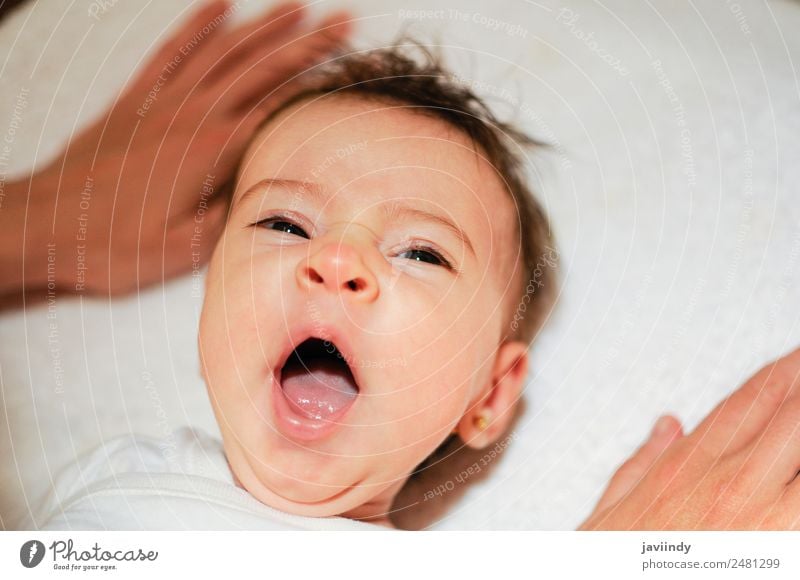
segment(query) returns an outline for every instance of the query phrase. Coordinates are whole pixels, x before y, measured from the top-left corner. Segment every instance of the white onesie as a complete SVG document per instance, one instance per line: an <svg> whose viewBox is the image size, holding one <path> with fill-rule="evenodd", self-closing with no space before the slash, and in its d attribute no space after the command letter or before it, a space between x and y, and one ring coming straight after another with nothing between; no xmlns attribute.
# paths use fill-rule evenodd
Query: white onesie
<svg viewBox="0 0 800 580"><path fill-rule="evenodd" d="M235 484L220 441L198 430L183 428L164 439L136 436L125 436L111 440L64 470L55 481L55 486L42 505L22 527L28 529L69 530L388 530L384 527L340 517L316 518L294 515L266 506Z"/></svg>

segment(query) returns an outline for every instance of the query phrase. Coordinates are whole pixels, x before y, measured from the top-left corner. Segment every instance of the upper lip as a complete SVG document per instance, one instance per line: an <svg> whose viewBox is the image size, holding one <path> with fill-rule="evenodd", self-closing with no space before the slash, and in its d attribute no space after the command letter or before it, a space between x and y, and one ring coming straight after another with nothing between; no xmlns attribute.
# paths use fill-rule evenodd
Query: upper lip
<svg viewBox="0 0 800 580"><path fill-rule="evenodd" d="M357 388L360 394L363 386L358 366L354 364L353 351L349 340L334 325L317 323L312 325L301 325L291 330L286 344L277 361L274 371L275 376L280 384L281 373L289 358L296 349L304 342L309 339L317 339L329 342L339 351L344 362L348 367L353 376Z"/></svg>

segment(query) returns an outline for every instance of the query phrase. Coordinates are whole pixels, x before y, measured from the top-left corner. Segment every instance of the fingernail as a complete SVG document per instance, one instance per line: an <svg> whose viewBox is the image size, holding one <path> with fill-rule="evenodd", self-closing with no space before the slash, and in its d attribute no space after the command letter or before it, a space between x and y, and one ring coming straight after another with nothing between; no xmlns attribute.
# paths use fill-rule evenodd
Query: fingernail
<svg viewBox="0 0 800 580"><path fill-rule="evenodd" d="M665 435L669 431L670 425L670 419L666 416L662 416L655 422L651 435L652 437Z"/></svg>

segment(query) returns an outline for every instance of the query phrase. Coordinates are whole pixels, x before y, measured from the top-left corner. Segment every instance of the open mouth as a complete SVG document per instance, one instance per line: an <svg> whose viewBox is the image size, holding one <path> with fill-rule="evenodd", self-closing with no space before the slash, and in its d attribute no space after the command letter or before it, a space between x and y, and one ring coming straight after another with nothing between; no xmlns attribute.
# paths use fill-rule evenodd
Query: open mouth
<svg viewBox="0 0 800 580"><path fill-rule="evenodd" d="M302 342L289 356L280 372L280 386L293 411L310 419L329 421L334 421L343 415L358 396L359 388L352 372L345 358L332 342L312 337Z"/></svg>

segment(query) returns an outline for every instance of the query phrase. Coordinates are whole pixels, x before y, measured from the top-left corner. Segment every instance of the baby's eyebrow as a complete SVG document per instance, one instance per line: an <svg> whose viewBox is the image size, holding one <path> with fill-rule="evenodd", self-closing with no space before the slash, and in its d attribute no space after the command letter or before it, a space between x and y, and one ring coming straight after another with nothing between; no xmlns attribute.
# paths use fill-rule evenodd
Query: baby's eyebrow
<svg viewBox="0 0 800 580"><path fill-rule="evenodd" d="M265 178L257 182L247 189L239 198L238 203L242 203L248 198L261 196L271 187L279 187L292 190L299 190L310 195L318 200L323 200L326 196L323 187L316 183L289 179L273 178Z"/></svg>
<svg viewBox="0 0 800 580"><path fill-rule="evenodd" d="M413 206L405 202L399 202L395 200L389 200L383 207L387 221L392 221L401 220L405 218L430 222L444 227L453 233L470 251L475 256L476 254L473 246L469 238L463 230L445 216L427 211Z"/></svg>
<svg viewBox="0 0 800 580"><path fill-rule="evenodd" d="M396 200L390 200L381 206L387 221L398 221L404 219L413 219L430 222L444 227L456 236L469 250L476 257L476 253L469 238L463 230L445 216L415 207L407 202L400 202ZM257 182L245 191L239 199L239 204L251 197L256 197L262 195L271 187L278 187L300 191L323 202L327 195L323 187L318 183L290 179L272 178L266 178Z"/></svg>

